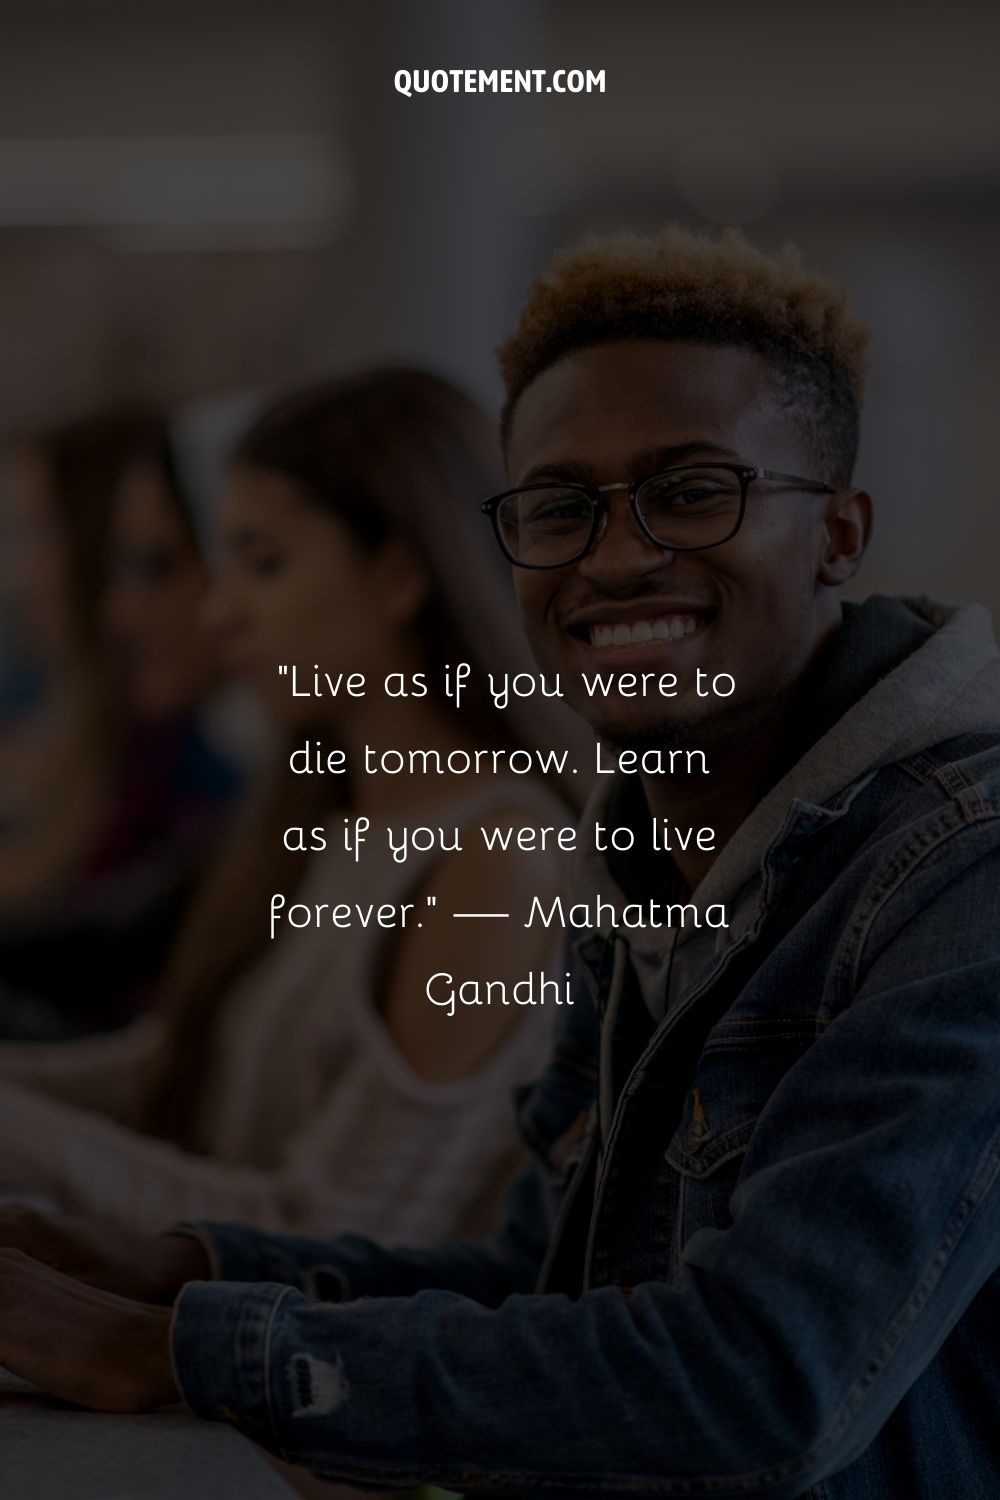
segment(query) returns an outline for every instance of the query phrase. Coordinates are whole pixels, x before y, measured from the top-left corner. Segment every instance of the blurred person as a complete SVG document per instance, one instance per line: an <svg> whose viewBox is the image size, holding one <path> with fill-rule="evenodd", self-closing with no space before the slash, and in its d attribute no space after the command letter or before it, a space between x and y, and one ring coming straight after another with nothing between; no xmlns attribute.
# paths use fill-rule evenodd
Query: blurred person
<svg viewBox="0 0 1000 1500"><path fill-rule="evenodd" d="M238 778L198 721L220 678L218 656L198 617L208 578L174 468L165 424L151 412L107 416L13 446L7 487L15 549L8 576L24 632L41 666L44 687L37 720L14 733L8 754L24 756L28 774L18 815L0 849L8 899L0 923L0 1035L42 1039L103 1029L124 1022L141 1007L176 931L216 831L239 786Z"/></svg>
<svg viewBox="0 0 1000 1500"><path fill-rule="evenodd" d="M136 459L124 473L113 499L108 583L101 603L105 630L123 665L127 696L137 718L147 722L167 722L186 718L203 702L220 678L220 664L211 639L199 620L208 580L189 506L183 498L167 436L155 451Z"/></svg>
<svg viewBox="0 0 1000 1500"><path fill-rule="evenodd" d="M310 1239L210 1221L144 1240L21 1215L7 1217L0 1297L0 1359L49 1390L91 1406L135 1410L181 1399L321 1476L374 1487L432 1482L469 1494L598 1496L739 1495L771 1500L920 1500L1000 1494L995 1327L1000 1288L1000 658L986 610L919 599L841 600L870 538L873 500L854 480L867 336L841 290L784 255L672 230L655 240L589 241L540 277L504 354L509 488L488 504L539 663L577 683L576 707L623 764L596 788L583 825L712 827L716 845L610 855L588 843L573 896L585 903L682 903L679 922L594 922L576 952L589 983L566 1014L546 1074L525 1107L538 1159L515 1187L501 1231L486 1245L390 1249L354 1236ZM674 696L582 693L582 670L676 676ZM662 772L655 757L684 742L706 747L712 777ZM699 694L697 673L729 673L724 692ZM717 902L730 914L723 928L703 920Z"/></svg>
<svg viewBox="0 0 1000 1500"><path fill-rule="evenodd" d="M291 748L309 735L346 748L353 775L295 776L282 756L205 888L172 960L159 1013L110 1038L0 1053L0 1183L45 1192L62 1206L126 1225L156 1227L178 1216L216 1212L313 1232L327 1226L427 1240L484 1229L520 1155L508 1090L533 1075L551 1030L551 1008L435 1009L425 991L432 971L519 979L527 955L540 972L554 959L552 934L537 933L516 953L502 923L451 920L453 909L483 911L559 890L558 855L486 853L477 823L565 823L567 810L557 793L522 777L370 777L358 773L365 743L447 752L488 745L546 744L548 720L535 704L489 713L481 669L459 713L441 691L446 662L521 666L524 650L503 572L475 532L483 564L454 565L457 507L493 483L495 439L483 413L446 382L415 372L388 370L295 393L260 416L237 448L223 496L221 526L225 565L206 606L229 667L251 685ZM268 897L277 890L300 902L413 903L420 923L391 931L372 923L343 932L329 923L268 938ZM296 699L278 665L366 674L369 688L362 698ZM391 858L384 824L457 827L464 851ZM371 837L360 862L344 849L344 824L363 814L372 820ZM388 673L424 674L430 692L389 698L381 687ZM283 836L290 826L325 834L326 850L305 855Z"/></svg>
<svg viewBox="0 0 1000 1500"><path fill-rule="evenodd" d="M223 677L220 650L202 615L210 577L201 551L190 504L175 467L170 441L165 433L160 445L137 458L123 476L113 504L108 585L102 603L105 637L130 717L121 757L115 810L92 857L93 869L133 867L144 856L163 885L179 879L188 884L200 867L203 848L240 787L240 777L218 743L211 722Z"/></svg>
<svg viewBox="0 0 1000 1500"><path fill-rule="evenodd" d="M102 642L101 603L106 586L111 512L115 490L129 464L159 429L158 418L143 410L121 410L11 440L5 450L2 495L5 513L4 592L23 654L33 667L38 685L33 710L7 728L0 743L4 799L0 845L0 912L24 910L75 875L93 847L112 795L112 766L121 720L117 691Z"/></svg>

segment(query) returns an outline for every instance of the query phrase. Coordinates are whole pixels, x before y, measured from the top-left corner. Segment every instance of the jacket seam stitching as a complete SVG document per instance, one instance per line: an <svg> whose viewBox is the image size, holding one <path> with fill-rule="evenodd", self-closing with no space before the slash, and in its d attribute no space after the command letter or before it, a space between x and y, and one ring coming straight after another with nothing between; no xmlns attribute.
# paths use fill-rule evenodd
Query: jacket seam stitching
<svg viewBox="0 0 1000 1500"><path fill-rule="evenodd" d="M274 1326L279 1308L295 1289L287 1286L274 1301L267 1319L263 1335L264 1347L264 1382L268 1420L280 1457L286 1461L290 1460L280 1436L280 1430L276 1421L272 1391L272 1347Z"/></svg>
<svg viewBox="0 0 1000 1500"><path fill-rule="evenodd" d="M874 928L890 903L929 856L969 829L982 823L999 820L1000 814L991 809L971 823L964 821L948 825L928 839L927 834L916 834L897 851L872 887L863 911L849 929L850 938L836 968L837 982L842 986L847 982L852 999L858 987L864 956Z"/></svg>

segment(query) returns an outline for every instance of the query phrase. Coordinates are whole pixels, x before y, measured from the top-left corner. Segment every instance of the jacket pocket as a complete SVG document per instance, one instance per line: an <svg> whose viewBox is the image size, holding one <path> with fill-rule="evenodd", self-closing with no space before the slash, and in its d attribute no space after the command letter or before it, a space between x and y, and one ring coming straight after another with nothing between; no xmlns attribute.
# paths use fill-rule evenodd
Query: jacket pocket
<svg viewBox="0 0 1000 1500"><path fill-rule="evenodd" d="M664 1155L677 1180L673 1259L679 1259L688 1240L701 1229L726 1229L731 1222L729 1203L742 1169L743 1159L759 1118L774 1090L817 1037L816 1017L724 1020L709 1034L683 1105L681 1118Z"/></svg>

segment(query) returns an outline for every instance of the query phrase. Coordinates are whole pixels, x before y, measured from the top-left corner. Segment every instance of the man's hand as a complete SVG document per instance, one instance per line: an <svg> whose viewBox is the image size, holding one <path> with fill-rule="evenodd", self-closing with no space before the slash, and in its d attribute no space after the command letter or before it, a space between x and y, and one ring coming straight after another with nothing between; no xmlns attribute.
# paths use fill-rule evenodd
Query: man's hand
<svg viewBox="0 0 1000 1500"><path fill-rule="evenodd" d="M28 1207L0 1207L0 1250L16 1250L87 1285L144 1303L171 1304L186 1281L209 1278L210 1270L205 1253L197 1241L188 1236L154 1235L124 1230L69 1216L44 1214Z"/></svg>
<svg viewBox="0 0 1000 1500"><path fill-rule="evenodd" d="M173 1375L170 1352L170 1310L142 1304L85 1285L14 1250L1 1250L0 1255L0 1365L47 1392L78 1405L109 1412L137 1412L175 1403L181 1399Z"/></svg>

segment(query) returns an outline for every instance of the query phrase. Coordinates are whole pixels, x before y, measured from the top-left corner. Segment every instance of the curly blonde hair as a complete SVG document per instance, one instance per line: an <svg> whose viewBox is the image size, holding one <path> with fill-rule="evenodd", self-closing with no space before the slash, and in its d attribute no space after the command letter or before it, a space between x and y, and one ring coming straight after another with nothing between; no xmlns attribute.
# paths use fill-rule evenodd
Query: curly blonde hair
<svg viewBox="0 0 1000 1500"><path fill-rule="evenodd" d="M845 290L827 278L803 269L798 253L790 244L773 254L764 253L731 229L715 239L671 225L654 239L630 234L589 238L573 249L557 254L548 269L534 281L514 331L497 353L505 386L504 432L519 396L536 375L572 350L613 341L644 338L747 347L766 357L775 369L775 392L783 407L804 425L817 459L834 483L849 481L857 451L869 330L850 310Z"/></svg>

